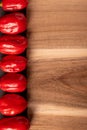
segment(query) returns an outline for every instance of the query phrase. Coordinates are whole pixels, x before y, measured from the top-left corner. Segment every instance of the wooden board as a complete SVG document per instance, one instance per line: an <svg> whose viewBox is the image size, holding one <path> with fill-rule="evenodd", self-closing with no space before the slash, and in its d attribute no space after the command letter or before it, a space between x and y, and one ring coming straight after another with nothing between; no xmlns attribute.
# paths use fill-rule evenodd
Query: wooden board
<svg viewBox="0 0 87 130"><path fill-rule="evenodd" d="M28 59L28 95L29 103L28 107L29 109L28 114L31 120L31 126L30 130L83 130L87 130L87 1L85 0L43 0L45 1L39 0L31 0L27 10L28 22L28 32L29 44L27 53Z"/></svg>

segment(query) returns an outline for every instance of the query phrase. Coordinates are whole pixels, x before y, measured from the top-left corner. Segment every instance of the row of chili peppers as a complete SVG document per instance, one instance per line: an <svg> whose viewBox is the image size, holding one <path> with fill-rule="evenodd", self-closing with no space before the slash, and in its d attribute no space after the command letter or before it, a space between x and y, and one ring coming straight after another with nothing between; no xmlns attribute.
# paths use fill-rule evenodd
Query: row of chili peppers
<svg viewBox="0 0 87 130"><path fill-rule="evenodd" d="M0 89L8 93L9 94L6 94L2 97L0 99L0 113L5 116L4 118L0 119L0 130L23 130L28 130L30 126L29 120L26 117L22 116L17 116L17 115L22 113L27 107L27 103L26 99L22 96L20 96L21 91L22 92L26 90L27 83L27 79L26 78L23 74L19 73L26 69L27 65L27 60L25 57L18 55L23 53L27 47L27 38L19 33L23 33L26 30L27 26L27 20L24 14L20 12L17 12L17 11L22 10L27 7L28 3L28 1L26 0L2 0L2 2L0 5L2 5L2 9L5 11L10 11L10 13L6 14L0 18L0 31L3 35L0 38L0 53L7 55L5 56L4 56L0 62L0 68L4 73L5 71L5 75L3 75L0 79ZM6 117L6 116L10 116L8 117ZM11 12L12 10L13 12ZM16 12L14 12L15 10ZM17 94L18 92L19 94ZM15 117L12 117L13 116Z"/></svg>

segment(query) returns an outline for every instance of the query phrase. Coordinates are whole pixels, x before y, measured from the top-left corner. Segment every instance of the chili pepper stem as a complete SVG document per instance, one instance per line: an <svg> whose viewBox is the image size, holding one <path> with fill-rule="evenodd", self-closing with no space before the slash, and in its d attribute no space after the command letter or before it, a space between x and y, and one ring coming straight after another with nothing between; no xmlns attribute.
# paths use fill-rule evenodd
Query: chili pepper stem
<svg viewBox="0 0 87 130"><path fill-rule="evenodd" d="M0 4L0 7L2 7L2 1Z"/></svg>

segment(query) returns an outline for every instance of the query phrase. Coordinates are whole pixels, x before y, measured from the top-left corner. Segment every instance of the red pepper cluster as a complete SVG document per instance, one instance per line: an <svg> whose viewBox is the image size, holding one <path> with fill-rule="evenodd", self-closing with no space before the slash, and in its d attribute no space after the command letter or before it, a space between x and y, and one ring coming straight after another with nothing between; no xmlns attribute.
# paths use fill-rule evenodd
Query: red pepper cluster
<svg viewBox="0 0 87 130"><path fill-rule="evenodd" d="M2 0L2 7L4 11L8 12L8 13L1 17L0 20L0 31L3 35L0 38L0 53L4 54L5 55L0 62L0 68L5 74L0 79L0 89L7 93L8 94L6 94L0 98L0 113L6 117L1 119L0 120L0 130L28 130L30 126L30 124L27 118L23 116L19 116L18 114L21 114L27 107L27 103L26 99L22 96L20 94L26 90L27 82L26 78L21 72L25 70L27 65L27 59L19 54L25 53L24 52L27 47L27 38L20 33L22 33L25 31L26 31L27 26L26 17L23 13L19 12L16 12L22 10L27 7L28 1L29 0Z"/></svg>

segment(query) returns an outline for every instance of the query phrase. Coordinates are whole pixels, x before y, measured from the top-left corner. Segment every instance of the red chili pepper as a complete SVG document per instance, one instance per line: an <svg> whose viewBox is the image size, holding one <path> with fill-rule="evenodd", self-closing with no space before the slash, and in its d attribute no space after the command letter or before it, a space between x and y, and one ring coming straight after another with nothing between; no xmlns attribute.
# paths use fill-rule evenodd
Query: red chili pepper
<svg viewBox="0 0 87 130"><path fill-rule="evenodd" d="M26 18L23 13L15 12L16 13L7 14L1 17L0 20L0 30L2 33L9 34L16 34L21 33L26 30L27 24Z"/></svg>
<svg viewBox="0 0 87 130"><path fill-rule="evenodd" d="M18 35L13 35L15 36L9 35L5 35L1 37L0 38L0 52L4 54L19 54L23 52L24 52L24 51L27 47L27 40L24 36Z"/></svg>
<svg viewBox="0 0 87 130"><path fill-rule="evenodd" d="M8 116L13 116L19 114L25 110L27 106L27 101L21 96L17 94L8 94L4 95L4 96L0 98L0 110L1 114Z"/></svg>
<svg viewBox="0 0 87 130"><path fill-rule="evenodd" d="M28 3L28 0L2 0L2 2L3 10L8 11L15 11L23 9L26 7L27 7Z"/></svg>
<svg viewBox="0 0 87 130"><path fill-rule="evenodd" d="M27 60L25 57L20 56L8 55L10 56L5 56L0 63L0 67L2 71L7 72L11 72L12 73L16 72L20 72L24 70L26 68Z"/></svg>
<svg viewBox="0 0 87 130"><path fill-rule="evenodd" d="M18 117L13 117L0 119L0 130L28 130L30 126L30 124L27 118L20 116L16 116Z"/></svg>
<svg viewBox="0 0 87 130"><path fill-rule="evenodd" d="M1 76L0 83L0 89L7 92L21 92L25 90L27 85L27 81L25 77L21 74L13 73L15 74L11 73L7 73L9 74L5 74L2 78Z"/></svg>

